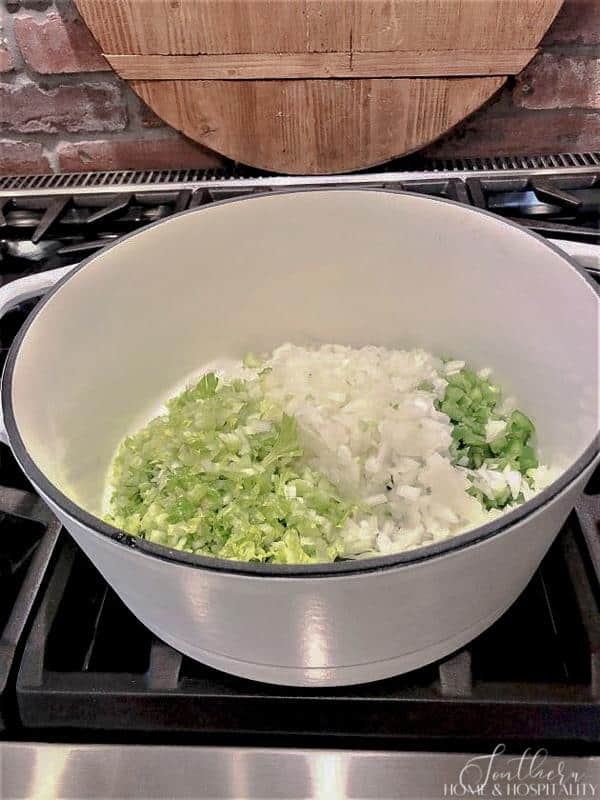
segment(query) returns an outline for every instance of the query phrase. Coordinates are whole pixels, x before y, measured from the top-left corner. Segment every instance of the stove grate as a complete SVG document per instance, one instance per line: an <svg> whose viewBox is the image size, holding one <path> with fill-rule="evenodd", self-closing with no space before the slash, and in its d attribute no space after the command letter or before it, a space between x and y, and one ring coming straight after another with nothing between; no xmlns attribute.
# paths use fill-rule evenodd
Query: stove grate
<svg viewBox="0 0 600 800"><path fill-rule="evenodd" d="M2 536L0 540L0 734L5 728L13 726L16 718L13 682L26 634L50 564L60 531L60 524L52 518L49 511L41 499L32 493L2 486L0 490L0 523L2 527Z"/></svg>

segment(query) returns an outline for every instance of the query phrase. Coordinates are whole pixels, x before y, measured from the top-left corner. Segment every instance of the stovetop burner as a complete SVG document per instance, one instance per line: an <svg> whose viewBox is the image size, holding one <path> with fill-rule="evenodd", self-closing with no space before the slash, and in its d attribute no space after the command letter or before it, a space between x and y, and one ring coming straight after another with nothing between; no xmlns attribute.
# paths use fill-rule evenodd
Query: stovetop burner
<svg viewBox="0 0 600 800"><path fill-rule="evenodd" d="M545 236L587 242L600 246L600 170L597 174L523 179L518 177L512 178L467 179L467 185L474 205L495 212Z"/></svg>
<svg viewBox="0 0 600 800"><path fill-rule="evenodd" d="M189 207L192 192L184 190L180 192L150 193L128 193L102 196L88 195L82 198L70 196L54 198L16 198L4 201L0 214L0 264L4 277L64 266L98 251L119 237Z"/></svg>
<svg viewBox="0 0 600 800"><path fill-rule="evenodd" d="M596 475L525 592L493 627L452 657L406 675L373 684L339 689L287 689L231 677L188 659L159 641L132 616L93 566L54 521L4 446L0 466L0 727L11 740L188 742L367 748L488 751L492 742L502 741L514 749L546 745L554 752L583 754L600 748L600 471ZM299 186L360 185L423 193L485 208L554 239L600 245L600 154L548 157L543 161L491 160L440 166L406 161L402 171L322 178L286 178L252 175L132 173L0 179L0 283L43 270L76 263L120 236L179 211L232 197ZM4 361L11 342L35 301L11 310L0 323L0 361Z"/></svg>
<svg viewBox="0 0 600 800"><path fill-rule="evenodd" d="M584 157L551 156L521 161L537 168L522 168L517 159L478 159L468 163L445 164L446 172L436 172L438 164L408 160L408 171L314 178L279 178L248 174L243 177L221 176L213 171L190 180L187 173L175 172L170 183L162 173L106 173L101 177L93 174L24 179L0 179L0 268L4 280L13 278L25 271L33 272L68 265L94 253L116 238L174 213L227 198L302 186L368 186L416 192L447 198L493 211L550 238L600 245L600 154L589 154Z"/></svg>
<svg viewBox="0 0 600 800"><path fill-rule="evenodd" d="M18 727L18 717L14 687L25 638L59 537L60 525L52 516L46 506L34 492L10 454L3 452L0 466L0 739L4 730L13 731Z"/></svg>

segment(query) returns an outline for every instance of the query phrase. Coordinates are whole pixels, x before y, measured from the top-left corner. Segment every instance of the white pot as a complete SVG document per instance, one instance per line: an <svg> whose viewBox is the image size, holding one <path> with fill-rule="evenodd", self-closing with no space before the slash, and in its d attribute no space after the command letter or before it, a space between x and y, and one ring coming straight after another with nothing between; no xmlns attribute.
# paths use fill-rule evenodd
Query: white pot
<svg viewBox="0 0 600 800"><path fill-rule="evenodd" d="M65 278L33 312L12 347L3 379L3 404L7 437L20 464L59 518L131 610L162 639L193 658L235 674L269 682L300 685L340 685L378 679L419 667L460 647L496 620L522 591L562 525L598 458L598 292L589 279L561 253L534 235L485 212L418 195L347 189L281 193L219 203L169 218L111 246ZM543 461L565 465L560 478L532 500L498 520L443 543L407 553L356 562L301 566L253 565L189 555L127 536L99 520L107 468L121 437L142 425L183 380L211 360L271 349L284 341L422 348L467 359L475 367L488 366L535 420Z"/></svg>

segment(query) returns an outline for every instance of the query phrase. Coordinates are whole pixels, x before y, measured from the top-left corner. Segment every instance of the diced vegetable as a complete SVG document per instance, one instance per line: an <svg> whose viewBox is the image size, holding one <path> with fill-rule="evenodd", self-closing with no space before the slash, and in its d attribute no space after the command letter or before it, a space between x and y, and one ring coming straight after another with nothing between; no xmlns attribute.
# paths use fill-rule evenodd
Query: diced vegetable
<svg viewBox="0 0 600 800"><path fill-rule="evenodd" d="M532 420L502 399L500 389L490 381L491 370L471 371L462 360L442 360L422 350L402 351L370 346L358 349L336 345L306 348L287 344L267 356L247 355L243 361L218 369L221 379L211 370L167 404L166 413L123 441L115 457L111 477L112 491L106 520L132 534L180 550L235 560L277 563L317 563L407 550L449 538L527 500L551 479L551 471L538 465Z"/></svg>
<svg viewBox="0 0 600 800"><path fill-rule="evenodd" d="M454 440L450 453L453 463L474 470L487 469L502 472L506 467L525 476L529 470L539 465L534 449L529 443L535 431L532 421L518 409L506 414L499 410L500 388L492 384L486 375L476 374L467 369L463 370L448 376L448 384L443 399L437 403L439 410L448 415L453 425L452 435ZM486 509L503 508L516 499L507 483L494 487L482 480L481 475L474 477L469 493L482 502Z"/></svg>
<svg viewBox="0 0 600 800"><path fill-rule="evenodd" d="M344 550L340 537L341 526L354 508L341 498L330 481L299 461L302 451L294 418L286 414L273 415L273 408L265 402L255 382L234 381L230 384L220 384L216 376L210 372L191 388L169 402L166 415L153 420L147 427L124 441L115 459L112 478L114 487L107 521L131 533L174 548L232 559L280 563L305 563L335 560Z"/></svg>

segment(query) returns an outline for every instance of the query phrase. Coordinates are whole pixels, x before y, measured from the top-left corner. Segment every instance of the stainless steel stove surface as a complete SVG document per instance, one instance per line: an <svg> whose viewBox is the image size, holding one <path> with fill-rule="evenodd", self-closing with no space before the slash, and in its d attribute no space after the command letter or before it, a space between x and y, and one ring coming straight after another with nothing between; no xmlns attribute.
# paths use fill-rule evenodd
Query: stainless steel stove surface
<svg viewBox="0 0 600 800"><path fill-rule="evenodd" d="M135 619L35 495L7 448L1 447L0 472L0 758L0 797L83 797L424 797L465 796L455 782L469 754L490 754L500 744L514 754L546 746L553 757L574 756L598 794L600 786L600 734L600 472L595 477L525 592L497 623L465 649L434 665L379 683L333 690L289 689L237 679L189 660L158 640ZM387 171L328 178L291 178L209 172L114 173L0 178L0 282L79 261L121 235L182 210L236 195L323 185L359 185L426 193L489 209L564 244L600 279L600 154L564 155L531 159L482 159L471 162L420 162L415 156ZM0 322L0 358L2 363L12 340L35 300L10 311ZM123 768L119 753L128 753L129 765L145 777L132 780ZM584 780L572 785L572 796L582 796ZM561 796L550 783L545 796Z"/></svg>

